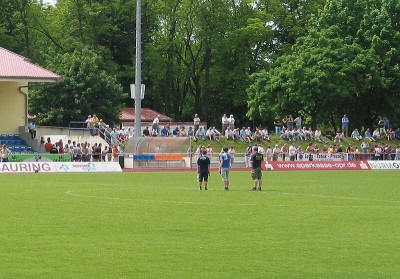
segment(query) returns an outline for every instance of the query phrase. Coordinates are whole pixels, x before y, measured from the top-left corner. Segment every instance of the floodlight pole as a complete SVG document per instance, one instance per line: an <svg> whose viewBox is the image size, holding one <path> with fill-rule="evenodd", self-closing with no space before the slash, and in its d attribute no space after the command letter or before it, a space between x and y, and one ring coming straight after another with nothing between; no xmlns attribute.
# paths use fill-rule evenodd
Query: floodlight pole
<svg viewBox="0 0 400 279"><path fill-rule="evenodd" d="M141 55L142 51L141 46L141 0L137 0L136 7L136 61L135 84L135 128L134 137L137 138L141 136L141 80L142 82L141 73Z"/></svg>

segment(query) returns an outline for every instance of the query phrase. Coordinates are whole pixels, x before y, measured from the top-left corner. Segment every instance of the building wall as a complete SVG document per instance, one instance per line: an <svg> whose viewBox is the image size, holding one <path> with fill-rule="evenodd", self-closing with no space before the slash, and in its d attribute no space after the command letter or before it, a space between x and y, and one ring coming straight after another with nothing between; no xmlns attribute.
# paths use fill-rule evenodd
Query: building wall
<svg viewBox="0 0 400 279"><path fill-rule="evenodd" d="M0 82L0 134L18 134L20 126L26 126L26 99L25 95L20 92L19 89L20 86L26 86L28 83L18 82ZM26 87L24 90L26 91Z"/></svg>

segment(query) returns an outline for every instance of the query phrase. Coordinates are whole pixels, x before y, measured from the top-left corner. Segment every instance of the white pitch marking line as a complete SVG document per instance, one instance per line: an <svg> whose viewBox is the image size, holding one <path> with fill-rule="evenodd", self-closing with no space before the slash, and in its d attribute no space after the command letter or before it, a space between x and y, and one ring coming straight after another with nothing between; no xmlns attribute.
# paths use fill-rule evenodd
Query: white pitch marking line
<svg viewBox="0 0 400 279"><path fill-rule="evenodd" d="M341 196L337 196L321 195L302 194L300 193L287 193L283 192L282 195L295 196L315 197L320 198L325 198L342 199L353 200L368 201L383 202L387 202L400 203L400 201L380 200L376 199L358 198Z"/></svg>

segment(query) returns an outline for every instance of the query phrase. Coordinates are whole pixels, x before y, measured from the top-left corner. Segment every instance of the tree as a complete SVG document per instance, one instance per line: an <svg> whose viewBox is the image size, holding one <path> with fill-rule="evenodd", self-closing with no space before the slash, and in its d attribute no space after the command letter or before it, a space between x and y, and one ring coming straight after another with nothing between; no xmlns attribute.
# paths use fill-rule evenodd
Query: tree
<svg viewBox="0 0 400 279"><path fill-rule="evenodd" d="M398 62L398 53L395 47L399 45L399 27L396 23L394 15L398 15L399 6L388 0L374 1L370 0L346 1L332 0L327 4L322 12L311 20L308 27L309 33L303 37L294 45L292 53L284 55L274 64L271 70L258 73L252 77L252 85L248 88L250 110L248 115L254 118L263 114L295 114L301 112L307 117L313 129L318 124L331 125L335 126L345 112L351 116L356 127L362 127L371 126L380 114L392 115L399 103L396 98L399 85L395 77L399 77Z"/></svg>
<svg viewBox="0 0 400 279"><path fill-rule="evenodd" d="M48 56L47 67L63 77L61 81L54 85L46 87L39 87L30 91L29 96L29 113L37 115L37 122L43 125L51 125L68 126L70 121L77 121L86 119L88 114L95 114L101 118L107 123L112 124L119 123L119 113L123 105L123 98L127 96L123 92L122 88L118 83L115 77L109 75L103 70L104 64L99 56L87 48L82 48L82 50L77 50L72 53L61 54Z"/></svg>

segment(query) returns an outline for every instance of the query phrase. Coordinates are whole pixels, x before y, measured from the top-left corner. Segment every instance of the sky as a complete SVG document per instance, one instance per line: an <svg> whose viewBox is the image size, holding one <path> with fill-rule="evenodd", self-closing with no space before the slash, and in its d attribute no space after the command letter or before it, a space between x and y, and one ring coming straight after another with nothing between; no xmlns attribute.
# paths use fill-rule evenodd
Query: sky
<svg viewBox="0 0 400 279"><path fill-rule="evenodd" d="M47 4L55 5L57 1L58 0L43 0L43 1L44 4L49 3Z"/></svg>

